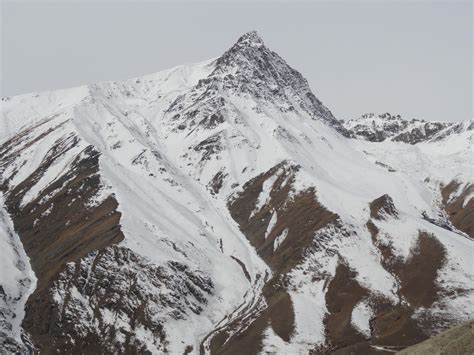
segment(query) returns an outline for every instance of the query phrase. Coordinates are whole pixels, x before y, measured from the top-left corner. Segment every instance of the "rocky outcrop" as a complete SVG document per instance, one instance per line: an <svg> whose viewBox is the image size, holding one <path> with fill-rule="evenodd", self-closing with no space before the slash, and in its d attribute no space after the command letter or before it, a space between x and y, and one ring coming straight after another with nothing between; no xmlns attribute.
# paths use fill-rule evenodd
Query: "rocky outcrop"
<svg viewBox="0 0 474 355"><path fill-rule="evenodd" d="M463 184L458 181L454 180L445 186L441 186L442 203L452 224L458 229L466 233L472 238L474 238L474 184L469 183Z"/></svg>
<svg viewBox="0 0 474 355"><path fill-rule="evenodd" d="M380 220L384 220L390 216L395 218L398 216L398 212L394 204L393 199L387 194L385 194L370 203L370 214L372 218Z"/></svg>
<svg viewBox="0 0 474 355"><path fill-rule="evenodd" d="M464 131L473 129L473 123L467 125L463 123L447 122L438 122L426 121L418 119L407 120L398 115L393 115L389 113L377 114L372 113L363 115L359 118L344 121L343 125L350 134L350 136L373 142L380 142L388 140L410 144L415 144L432 140L437 141L445 138L452 134L460 133Z"/></svg>
<svg viewBox="0 0 474 355"><path fill-rule="evenodd" d="M392 140L396 142L403 142L409 144L415 144L433 139L436 135L445 129L450 127L454 124L446 122L424 122L414 127L410 127L406 131L399 134L393 137Z"/></svg>

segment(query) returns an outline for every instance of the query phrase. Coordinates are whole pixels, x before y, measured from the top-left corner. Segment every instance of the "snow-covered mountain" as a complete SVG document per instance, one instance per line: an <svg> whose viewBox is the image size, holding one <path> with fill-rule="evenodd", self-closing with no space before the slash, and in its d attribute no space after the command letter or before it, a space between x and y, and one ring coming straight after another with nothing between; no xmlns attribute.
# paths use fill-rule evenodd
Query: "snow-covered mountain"
<svg viewBox="0 0 474 355"><path fill-rule="evenodd" d="M0 345L8 351L119 353L307 353L350 351L363 354L403 348L451 326L472 318L474 303L474 272L471 260L474 250L473 124L408 121L388 115L369 115L345 122L337 119L312 93L305 78L266 46L256 32L247 33L219 58L125 81L106 82L65 90L3 98L0 126L0 164L2 271L0 278Z"/></svg>

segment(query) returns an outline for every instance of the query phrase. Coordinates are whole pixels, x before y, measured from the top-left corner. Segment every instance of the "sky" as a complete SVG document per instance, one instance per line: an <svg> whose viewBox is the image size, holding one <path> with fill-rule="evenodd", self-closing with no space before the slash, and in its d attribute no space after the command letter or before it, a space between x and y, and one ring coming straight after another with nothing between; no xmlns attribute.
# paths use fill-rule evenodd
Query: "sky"
<svg viewBox="0 0 474 355"><path fill-rule="evenodd" d="M314 93L339 119L350 119L371 112L400 114L406 118L458 121L473 118L473 20L473 5L471 1L407 1L244 1L70 1L15 1L1 0L1 10L0 97L25 93L65 88L101 81L125 79L152 73L181 64L197 62L219 56L235 42L241 34L256 29L267 45L307 78Z"/></svg>

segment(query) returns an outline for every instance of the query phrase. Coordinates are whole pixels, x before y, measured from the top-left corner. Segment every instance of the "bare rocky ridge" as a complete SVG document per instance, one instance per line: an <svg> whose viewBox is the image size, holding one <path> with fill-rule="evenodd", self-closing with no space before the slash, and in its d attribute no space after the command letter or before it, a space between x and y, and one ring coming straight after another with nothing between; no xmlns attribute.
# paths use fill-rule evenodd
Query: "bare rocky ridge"
<svg viewBox="0 0 474 355"><path fill-rule="evenodd" d="M401 142L409 144L416 144L422 142L433 140L441 140L452 134L460 133L464 130L472 130L474 126L472 122L466 126L462 123L448 122L434 122L417 119L406 120L399 115L393 115L389 113L378 114L366 114L358 118L345 121L343 125L352 136L374 142L381 142L387 140L391 140L395 142Z"/></svg>

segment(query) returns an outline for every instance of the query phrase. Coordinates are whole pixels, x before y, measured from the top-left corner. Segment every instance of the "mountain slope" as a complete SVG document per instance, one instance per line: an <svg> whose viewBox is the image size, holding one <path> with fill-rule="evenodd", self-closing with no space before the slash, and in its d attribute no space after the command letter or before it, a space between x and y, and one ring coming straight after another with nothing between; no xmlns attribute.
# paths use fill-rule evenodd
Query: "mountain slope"
<svg viewBox="0 0 474 355"><path fill-rule="evenodd" d="M121 82L107 82L74 89L2 99L2 138L0 150L1 189L5 206L39 282L28 299L22 325L35 347L46 353L83 351L105 352L236 353L244 347L249 352L314 352L356 350L362 354L382 347L411 345L449 326L469 319L474 300L474 271L468 260L473 251L472 230L468 217L472 211L472 123L420 142L389 140L378 143L358 139L351 124L337 120L310 90L305 79L267 46L255 32L249 32L219 58ZM18 289L24 299L32 291ZM18 347L26 346L16 336Z"/></svg>
<svg viewBox="0 0 474 355"><path fill-rule="evenodd" d="M438 353L448 353L455 354L470 353L474 352L474 325L472 321L443 332L421 343L408 348L398 353L401 355L408 354L414 354L418 355Z"/></svg>

